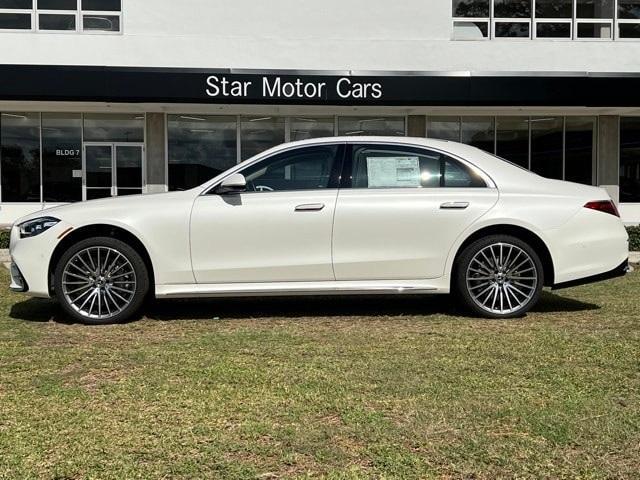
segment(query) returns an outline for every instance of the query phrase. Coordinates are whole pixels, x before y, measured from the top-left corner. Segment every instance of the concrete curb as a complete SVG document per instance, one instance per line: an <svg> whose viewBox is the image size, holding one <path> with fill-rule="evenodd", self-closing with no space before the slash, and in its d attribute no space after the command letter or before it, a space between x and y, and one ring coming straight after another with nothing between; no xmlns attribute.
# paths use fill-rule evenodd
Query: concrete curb
<svg viewBox="0 0 640 480"><path fill-rule="evenodd" d="M8 249L0 249L0 264L8 263L11 261ZM629 259L631 264L640 264L640 252L630 252Z"/></svg>

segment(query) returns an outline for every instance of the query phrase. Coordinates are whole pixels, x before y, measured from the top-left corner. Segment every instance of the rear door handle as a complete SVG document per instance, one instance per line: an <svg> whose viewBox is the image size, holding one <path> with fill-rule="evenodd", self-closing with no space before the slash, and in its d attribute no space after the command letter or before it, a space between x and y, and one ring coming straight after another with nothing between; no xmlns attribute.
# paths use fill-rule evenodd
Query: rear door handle
<svg viewBox="0 0 640 480"><path fill-rule="evenodd" d="M469 202L448 202L440 205L440 209L459 210L463 210L469 207Z"/></svg>
<svg viewBox="0 0 640 480"><path fill-rule="evenodd" d="M320 211L324 209L325 208L325 204L321 203L316 203L314 204L304 204L296 206L295 209L296 212L307 212Z"/></svg>

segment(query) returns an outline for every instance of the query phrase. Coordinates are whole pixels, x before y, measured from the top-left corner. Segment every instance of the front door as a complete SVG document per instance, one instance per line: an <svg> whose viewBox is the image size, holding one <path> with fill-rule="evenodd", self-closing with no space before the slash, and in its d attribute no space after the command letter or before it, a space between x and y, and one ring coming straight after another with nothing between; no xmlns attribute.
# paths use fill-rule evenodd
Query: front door
<svg viewBox="0 0 640 480"><path fill-rule="evenodd" d="M89 200L114 196L141 194L143 190L144 180L144 145L131 143L85 143L83 147L83 155L84 177L83 200Z"/></svg>
<svg viewBox="0 0 640 480"><path fill-rule="evenodd" d="M344 147L340 145L320 145L294 149L278 154L247 167L241 171L247 181L247 191L239 194L218 194L210 192L197 198L191 215L191 242L193 269L197 282L204 284L241 283L334 281L332 264L331 245L333 218L338 191L339 172Z"/></svg>

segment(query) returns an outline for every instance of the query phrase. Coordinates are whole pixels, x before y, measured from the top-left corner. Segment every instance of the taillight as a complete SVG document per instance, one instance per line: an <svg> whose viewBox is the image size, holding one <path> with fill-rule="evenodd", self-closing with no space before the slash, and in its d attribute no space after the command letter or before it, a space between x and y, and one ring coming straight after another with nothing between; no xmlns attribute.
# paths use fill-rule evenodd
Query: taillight
<svg viewBox="0 0 640 480"><path fill-rule="evenodd" d="M584 205L584 207L590 209L595 210L613 215L620 218L620 214L614 202L610 200L605 200L603 201L591 201Z"/></svg>

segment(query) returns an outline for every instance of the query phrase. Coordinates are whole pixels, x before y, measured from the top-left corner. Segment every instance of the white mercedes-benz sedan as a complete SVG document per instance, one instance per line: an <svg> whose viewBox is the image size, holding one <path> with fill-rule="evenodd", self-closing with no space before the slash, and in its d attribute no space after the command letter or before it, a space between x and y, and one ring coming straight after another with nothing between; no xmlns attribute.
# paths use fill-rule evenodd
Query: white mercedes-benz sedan
<svg viewBox="0 0 640 480"><path fill-rule="evenodd" d="M97 200L50 209L20 219L11 231L12 289L36 297L55 297L69 317L90 324L116 323L132 318L149 294L159 298L367 294L457 294L461 303L475 315L492 318L521 317L536 304L544 286L559 288L624 275L628 266L628 237L615 205L604 189L546 179L475 148L461 144L417 138L337 137L285 144L262 153L192 190L152 195Z"/></svg>

